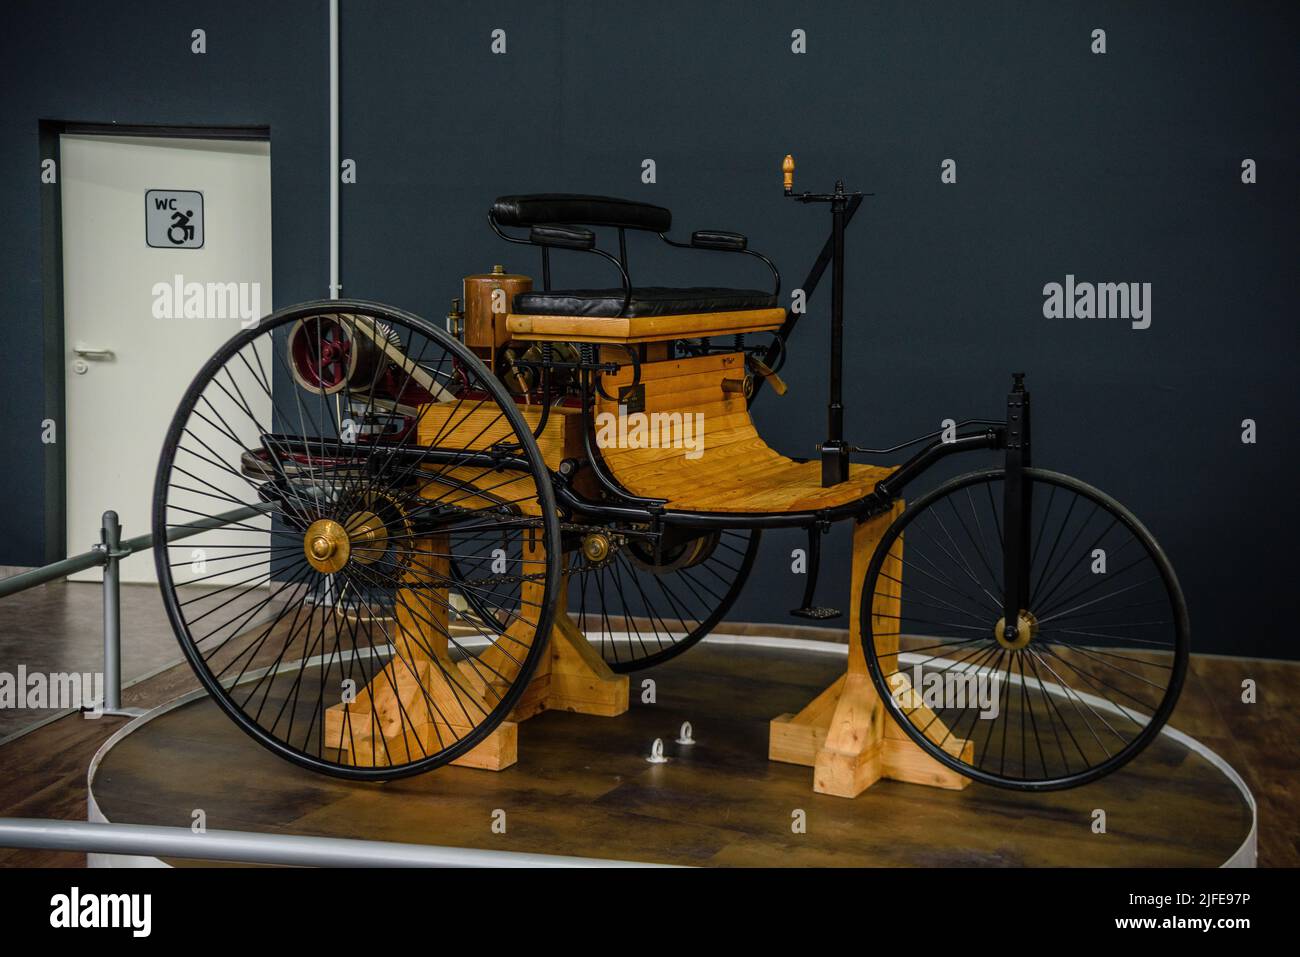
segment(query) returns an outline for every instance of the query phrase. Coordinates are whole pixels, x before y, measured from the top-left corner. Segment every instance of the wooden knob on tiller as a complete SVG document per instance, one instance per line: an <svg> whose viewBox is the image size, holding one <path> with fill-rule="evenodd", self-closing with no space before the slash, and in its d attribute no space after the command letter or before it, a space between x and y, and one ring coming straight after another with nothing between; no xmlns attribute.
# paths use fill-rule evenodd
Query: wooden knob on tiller
<svg viewBox="0 0 1300 957"><path fill-rule="evenodd" d="M793 191L795 164L792 154L787 154L784 159L782 164L784 192L788 195Z"/></svg>

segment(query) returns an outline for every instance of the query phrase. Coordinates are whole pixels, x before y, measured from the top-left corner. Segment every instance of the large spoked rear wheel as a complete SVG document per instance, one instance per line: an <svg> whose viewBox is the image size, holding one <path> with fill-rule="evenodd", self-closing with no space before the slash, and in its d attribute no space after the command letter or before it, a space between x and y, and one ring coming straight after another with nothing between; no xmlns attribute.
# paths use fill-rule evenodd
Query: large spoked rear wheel
<svg viewBox="0 0 1300 957"><path fill-rule="evenodd" d="M544 651L560 589L560 534L550 478L530 431L500 384L459 342L414 315L371 303L327 300L282 310L234 337L204 366L185 395L168 432L158 468L154 505L155 560L168 612L186 657L217 703L241 728L274 753L311 769L354 779L386 779L432 769L466 754L496 728L519 700ZM477 613L465 614L470 594Z"/></svg>
<svg viewBox="0 0 1300 957"><path fill-rule="evenodd" d="M583 537L588 549L593 539L608 541L612 547L581 555L570 578L568 608L577 625L614 671L624 673L658 666L688 650L712 630L732 606L747 578L757 553L761 532L755 529L723 529L690 536L656 550L651 542L634 534L620 536L617 530Z"/></svg>
<svg viewBox="0 0 1300 957"><path fill-rule="evenodd" d="M688 650L712 630L732 606L745 583L758 550L760 531L747 529L723 529L694 535L683 533L658 549L640 528L611 526L571 529L566 537L567 611L572 621L615 673L627 673L660 665ZM468 613L477 615L477 592L467 592ZM483 561L495 543L479 542L479 556ZM514 555L499 556L499 561L510 561ZM452 575L459 573L453 562Z"/></svg>
<svg viewBox="0 0 1300 957"><path fill-rule="evenodd" d="M1050 790L1082 785L1115 770L1137 755L1157 734L1174 708L1187 668L1189 627L1185 600L1169 562L1151 535L1125 507L1096 489L1065 475L1029 468L1024 475L1031 487L1029 600L1010 639L1002 623L1004 472L995 470L959 476L911 504L888 528L867 571L862 600L863 647L874 683L892 716L912 740L944 765L981 782L1021 790Z"/></svg>

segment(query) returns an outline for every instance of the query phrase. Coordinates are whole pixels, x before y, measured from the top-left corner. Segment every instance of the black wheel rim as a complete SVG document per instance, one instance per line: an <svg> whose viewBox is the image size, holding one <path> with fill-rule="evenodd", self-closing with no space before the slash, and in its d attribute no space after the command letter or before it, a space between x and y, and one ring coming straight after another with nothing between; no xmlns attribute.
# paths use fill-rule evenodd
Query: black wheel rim
<svg viewBox="0 0 1300 957"><path fill-rule="evenodd" d="M1024 790L1051 790L1085 784L1117 769L1138 754L1160 730L1173 709L1186 674L1189 629L1184 599L1170 564L1150 534L1127 509L1103 493L1067 476L1030 468L1024 475L1032 483L1030 600L1015 639L1000 638L1003 506L1001 469L956 478L911 504L887 530L868 569L861 607L864 652L874 682L889 711L908 736L942 764L983 783Z"/></svg>
<svg viewBox="0 0 1300 957"><path fill-rule="evenodd" d="M530 431L499 383L456 340L415 316L369 302L327 301L284 309L231 339L199 372L175 414L160 460L154 498L155 562L169 615L189 662L224 711L247 733L279 755L314 770L355 779L386 779L431 769L466 754L497 727L521 696L541 657L552 622L560 572L559 528L550 480ZM484 539L513 541L521 559L498 572L473 558ZM462 614L468 590L487 614ZM178 538L195 523L216 521L221 527Z"/></svg>

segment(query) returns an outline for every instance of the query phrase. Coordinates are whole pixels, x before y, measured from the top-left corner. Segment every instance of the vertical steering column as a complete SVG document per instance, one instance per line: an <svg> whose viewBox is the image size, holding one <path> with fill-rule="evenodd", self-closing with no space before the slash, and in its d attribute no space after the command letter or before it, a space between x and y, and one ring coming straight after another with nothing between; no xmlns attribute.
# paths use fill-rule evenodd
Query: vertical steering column
<svg viewBox="0 0 1300 957"><path fill-rule="evenodd" d="M822 487L830 487L848 479L850 451L843 438L843 419L844 413L842 391L844 272L844 242L845 216L848 201L843 182L837 180L831 201L832 223L832 284L830 362L828 414L828 435L821 449Z"/></svg>
<svg viewBox="0 0 1300 957"><path fill-rule="evenodd" d="M793 188L795 165L793 157L788 154L782 163L784 196L805 204L824 203L830 205L832 216L832 234L830 240L832 277L830 364L827 438L820 446L822 468L821 485L829 488L848 479L851 448L843 439L842 362L843 358L845 226L864 193L846 191L842 180L836 180L834 191L828 194L795 193ZM825 257L825 248L813 275L821 275L817 271Z"/></svg>
<svg viewBox="0 0 1300 957"><path fill-rule="evenodd" d="M1013 387L1007 398L1004 506L1004 557L1003 636L1009 643L1016 638L1022 610L1027 610L1029 600L1031 548L1032 483L1026 480L1022 470L1031 466L1030 415L1030 394L1024 387L1024 373L1013 373Z"/></svg>

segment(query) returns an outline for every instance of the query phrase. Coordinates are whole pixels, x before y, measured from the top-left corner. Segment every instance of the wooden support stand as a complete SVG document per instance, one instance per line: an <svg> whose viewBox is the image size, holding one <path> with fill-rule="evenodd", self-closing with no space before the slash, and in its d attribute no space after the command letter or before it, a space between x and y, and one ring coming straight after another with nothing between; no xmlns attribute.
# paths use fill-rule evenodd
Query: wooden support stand
<svg viewBox="0 0 1300 957"><path fill-rule="evenodd" d="M521 619L507 628L505 635L477 657L453 661L448 651L448 597L446 589L428 587L429 580L447 581L447 559L431 556L447 552L446 540L416 540L412 554L424 555L406 575L412 584L422 580L424 587L398 590L393 658L351 702L326 709L325 742L345 762L357 765L405 763L441 750L471 731L503 696L537 632L526 615L541 605L543 585L526 580L521 586ZM505 721L473 749L452 764L498 771L515 764L518 757L518 723L548 709L608 716L620 715L628 709L628 677L614 674L569 618L566 610L567 574L558 582L559 597L548 647L525 691ZM541 550L524 545L524 573L541 570Z"/></svg>
<svg viewBox="0 0 1300 957"><path fill-rule="evenodd" d="M853 798L882 778L952 789L964 788L971 782L924 753L888 716L871 680L863 653L860 614L862 591L867 568L882 534L904 507L900 501L891 511L854 525L850 614L850 642L846 672L795 715L783 714L770 721L769 760L813 766L815 792ZM873 597L873 629L879 634L896 629L901 609L901 586L894 584L888 594ZM972 743L946 735L948 730L936 719L927 734L944 741L944 749L970 759ZM885 566L890 578L902 581L901 538Z"/></svg>

